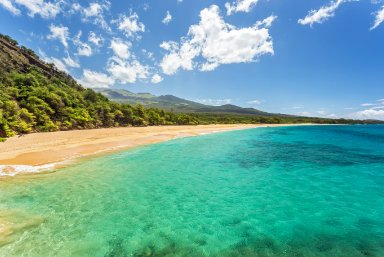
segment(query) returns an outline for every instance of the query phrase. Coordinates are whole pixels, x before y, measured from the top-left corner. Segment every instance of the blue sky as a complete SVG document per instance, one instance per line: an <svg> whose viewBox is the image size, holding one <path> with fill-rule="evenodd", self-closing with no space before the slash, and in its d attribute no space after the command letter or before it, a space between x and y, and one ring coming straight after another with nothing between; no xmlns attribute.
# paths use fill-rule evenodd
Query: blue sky
<svg viewBox="0 0 384 257"><path fill-rule="evenodd" d="M292 0L288 1L274 0L246 0L218 1L204 0L124 1L0 0L0 33L9 35L35 51L44 59L73 75L79 82L88 87L100 87L123 88L136 92L150 92L157 95L170 94L208 104L224 104L229 103L273 112L326 117L369 118L384 119L384 2L364 0L357 1L341 0Z"/></svg>

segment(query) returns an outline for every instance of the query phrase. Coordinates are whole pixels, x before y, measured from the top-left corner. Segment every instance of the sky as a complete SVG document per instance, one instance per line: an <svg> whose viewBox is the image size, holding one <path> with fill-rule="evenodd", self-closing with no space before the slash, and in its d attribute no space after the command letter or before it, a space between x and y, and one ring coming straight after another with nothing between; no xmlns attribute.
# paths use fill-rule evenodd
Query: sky
<svg viewBox="0 0 384 257"><path fill-rule="evenodd" d="M378 0L234 0L224 1L202 0L134 0L126 1L110 0L72 1L56 0L0 0L0 33L8 35L35 51L41 58L67 72L86 87L122 88L135 92L148 92L158 95L170 94L187 99L213 105L232 104L270 112L309 116L369 119L384 119L384 1Z"/></svg>

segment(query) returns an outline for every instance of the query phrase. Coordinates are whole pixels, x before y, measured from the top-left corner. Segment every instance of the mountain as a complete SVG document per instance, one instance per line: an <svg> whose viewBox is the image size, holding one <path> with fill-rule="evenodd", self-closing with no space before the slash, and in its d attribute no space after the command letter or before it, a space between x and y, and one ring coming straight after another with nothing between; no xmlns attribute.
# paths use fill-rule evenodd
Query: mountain
<svg viewBox="0 0 384 257"><path fill-rule="evenodd" d="M228 104L220 106L211 106L184 99L171 95L166 95L156 96L149 93L135 93L122 89L100 89L93 89L102 94L111 100L119 103L136 104L140 104L146 107L158 108L174 112L189 113L203 113L222 114L245 115L270 116L287 116L289 115L276 114L264 112L253 108L244 108L234 105Z"/></svg>
<svg viewBox="0 0 384 257"><path fill-rule="evenodd" d="M258 123L368 123L377 123L377 121L359 121L340 119L330 119L297 117L263 112L252 108L242 108L234 105L212 106L202 104L169 95L161 96L155 96L147 93L137 94L127 91L106 89L95 91L89 88L85 88L69 75L57 69L54 64L50 64L43 61L30 49L19 45L16 41L8 36L0 34L0 141L7 137L26 133L65 130L125 126L170 125L224 124L243 123L253 124Z"/></svg>
<svg viewBox="0 0 384 257"><path fill-rule="evenodd" d="M4 138L19 134L49 131L125 126L172 125L197 124L201 123L196 116L185 114L177 114L157 109L150 108L146 109L141 106L134 106L112 102L107 98L91 89L87 89L78 84L76 80L64 72L59 70L53 65L43 61L30 49L23 46L19 46L17 42L8 36L0 34L0 142Z"/></svg>

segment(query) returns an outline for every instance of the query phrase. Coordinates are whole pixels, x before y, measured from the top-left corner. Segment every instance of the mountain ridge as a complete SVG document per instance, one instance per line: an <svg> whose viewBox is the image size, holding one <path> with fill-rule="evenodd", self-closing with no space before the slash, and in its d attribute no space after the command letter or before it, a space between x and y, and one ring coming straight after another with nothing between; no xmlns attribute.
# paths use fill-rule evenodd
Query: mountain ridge
<svg viewBox="0 0 384 257"><path fill-rule="evenodd" d="M246 108L238 106L232 104L228 104L217 106L208 105L185 99L172 95L162 95L158 96L148 93L134 93L124 89L94 88L95 91L100 93L112 100L120 103L135 104L140 104L146 107L150 107L164 109L169 111L191 113L222 113L244 115L271 116L277 116L294 117L293 115L289 115L276 113L269 113L253 108Z"/></svg>
<svg viewBox="0 0 384 257"><path fill-rule="evenodd" d="M0 141L4 141L7 137L29 133L37 132L129 126L221 124L245 123L250 124L271 123L275 124L288 123L323 123L344 124L367 123L384 123L377 121L364 121L287 116L279 114L272 114L249 108L244 108L232 105L210 106L169 95L155 96L149 93L136 94L125 90L104 90L104 94L108 93L108 97L89 88L85 88L67 73L59 70L52 64L43 61L30 49L24 46L19 46L17 41L5 35L0 34Z"/></svg>

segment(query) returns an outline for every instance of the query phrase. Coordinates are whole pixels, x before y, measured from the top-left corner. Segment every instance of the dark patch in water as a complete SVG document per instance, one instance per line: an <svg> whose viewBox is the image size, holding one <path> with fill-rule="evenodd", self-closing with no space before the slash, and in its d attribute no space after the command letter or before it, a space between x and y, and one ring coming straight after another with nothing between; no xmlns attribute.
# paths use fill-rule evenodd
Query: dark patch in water
<svg viewBox="0 0 384 257"><path fill-rule="evenodd" d="M114 236L109 242L109 247L110 247L109 251L105 254L105 257L127 257L129 256L123 244L123 239L120 238L116 236Z"/></svg>
<svg viewBox="0 0 384 257"><path fill-rule="evenodd" d="M33 197L29 195L23 195L25 194L16 196L13 198L15 202L27 203L31 203L35 200L34 199Z"/></svg>
<svg viewBox="0 0 384 257"><path fill-rule="evenodd" d="M246 169L256 167L265 168L269 167L272 163L280 162L282 165L287 167L299 164L308 164L322 167L329 166L349 166L359 164L365 164L384 163L384 156L375 155L371 153L360 152L358 151L329 144L311 144L302 142L298 143L290 142L289 143L268 141L263 141L251 140L253 141L248 141L246 147L236 149L235 153L231 154L229 160L238 163L241 167Z"/></svg>
<svg viewBox="0 0 384 257"><path fill-rule="evenodd" d="M360 218L356 223L356 227L357 227L361 230L370 230L374 227L379 225L378 223L371 219L367 218Z"/></svg>
<svg viewBox="0 0 384 257"><path fill-rule="evenodd" d="M148 246L141 250L140 250L133 254L134 257L165 257L170 256L187 257L191 256L192 257L200 257L204 256L201 252L197 251L197 247L186 247L182 245L172 242L167 246L161 249L156 250L154 246Z"/></svg>
<svg viewBox="0 0 384 257"><path fill-rule="evenodd" d="M325 220L324 224L331 227L337 227L342 225L342 224L339 220L335 219L328 219L326 220Z"/></svg>
<svg viewBox="0 0 384 257"><path fill-rule="evenodd" d="M266 236L262 236L260 237L250 238L246 238L240 241L229 248L218 253L216 256L234 257L241 256L249 257L254 256L278 256L281 251L277 244L277 242L271 238Z"/></svg>

